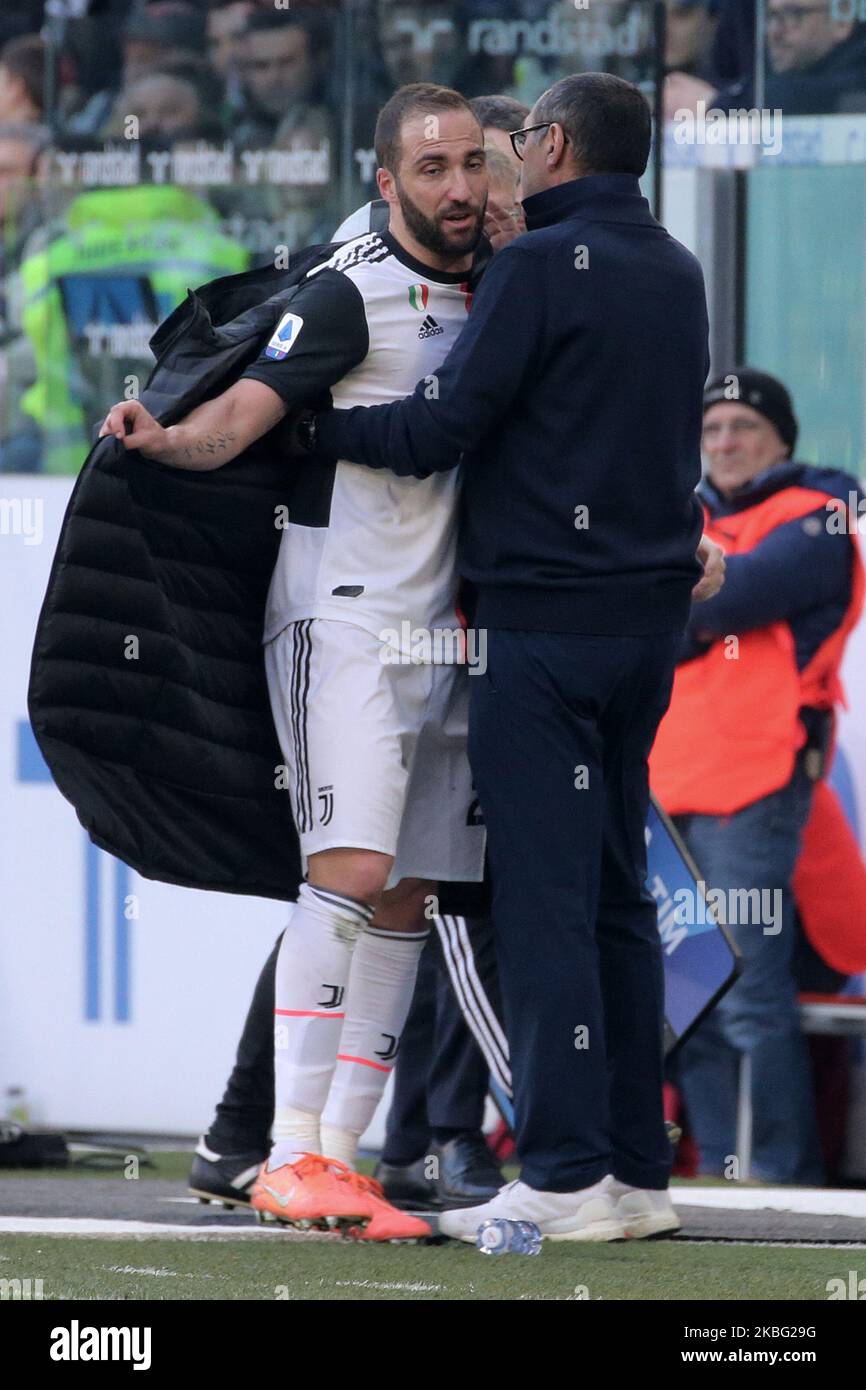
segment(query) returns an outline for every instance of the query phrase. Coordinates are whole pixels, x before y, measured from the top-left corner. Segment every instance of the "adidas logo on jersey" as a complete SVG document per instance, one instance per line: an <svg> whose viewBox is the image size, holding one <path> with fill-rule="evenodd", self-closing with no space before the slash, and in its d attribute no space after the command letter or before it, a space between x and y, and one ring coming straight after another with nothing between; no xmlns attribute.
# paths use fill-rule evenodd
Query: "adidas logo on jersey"
<svg viewBox="0 0 866 1390"><path fill-rule="evenodd" d="M435 336L443 334L444 330L431 315L427 315L419 330L418 337L422 340L431 338Z"/></svg>

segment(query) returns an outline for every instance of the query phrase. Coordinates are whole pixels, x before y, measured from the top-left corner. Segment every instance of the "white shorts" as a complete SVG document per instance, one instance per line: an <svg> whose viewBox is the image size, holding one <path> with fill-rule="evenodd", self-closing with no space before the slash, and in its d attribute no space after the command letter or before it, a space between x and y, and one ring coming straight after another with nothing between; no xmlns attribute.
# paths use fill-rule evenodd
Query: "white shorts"
<svg viewBox="0 0 866 1390"><path fill-rule="evenodd" d="M407 877L449 881L481 881L486 837L480 824L467 755L468 677L466 666L383 663L381 640L360 627L331 619L310 619L292 623L263 647L272 712L287 770L288 787L305 863L310 855L331 848L364 848L395 857L388 888Z"/></svg>

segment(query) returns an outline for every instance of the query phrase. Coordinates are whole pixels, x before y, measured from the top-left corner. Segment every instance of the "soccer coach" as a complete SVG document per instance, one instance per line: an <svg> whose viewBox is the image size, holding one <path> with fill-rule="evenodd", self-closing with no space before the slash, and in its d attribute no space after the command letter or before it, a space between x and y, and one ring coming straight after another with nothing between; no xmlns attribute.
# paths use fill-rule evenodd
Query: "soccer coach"
<svg viewBox="0 0 866 1390"><path fill-rule="evenodd" d="M676 656L699 572L700 510L693 494L700 477L702 392L708 369L708 314L698 261L656 222L638 188L650 149L651 113L639 89L613 76L591 73L566 78L544 93L512 141L523 160L522 201L529 230L494 256L460 338L439 371L402 402L316 415L300 433L307 449L419 478L463 462L460 569L477 594L473 625L487 632L487 667L473 679L469 754L487 827L495 893L493 911L513 1069L516 1141L523 1174L487 1204L442 1216L442 1231L469 1240L488 1216L531 1220L550 1238L599 1241L675 1230L678 1222L667 1194L670 1154L663 1121L663 975L655 905L646 888L647 757L670 696Z"/></svg>

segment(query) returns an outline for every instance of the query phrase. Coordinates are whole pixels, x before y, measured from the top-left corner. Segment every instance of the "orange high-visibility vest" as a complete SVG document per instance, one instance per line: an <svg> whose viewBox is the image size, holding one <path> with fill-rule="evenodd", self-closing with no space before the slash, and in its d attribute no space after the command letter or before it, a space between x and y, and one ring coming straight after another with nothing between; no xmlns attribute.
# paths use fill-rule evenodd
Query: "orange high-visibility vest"
<svg viewBox="0 0 866 1390"><path fill-rule="evenodd" d="M854 550L851 599L841 622L824 641L801 672L797 668L794 635L784 620L758 630L721 637L702 655L677 667L670 708L662 722L649 760L652 789L668 814L731 814L787 784L793 773L797 753L806 737L798 712L803 705L828 710L845 701L839 674L846 639L863 609L864 575L855 522L847 528ZM737 513L713 521L705 509L705 532L730 554L746 554L776 528L837 501L832 493L792 485Z"/></svg>

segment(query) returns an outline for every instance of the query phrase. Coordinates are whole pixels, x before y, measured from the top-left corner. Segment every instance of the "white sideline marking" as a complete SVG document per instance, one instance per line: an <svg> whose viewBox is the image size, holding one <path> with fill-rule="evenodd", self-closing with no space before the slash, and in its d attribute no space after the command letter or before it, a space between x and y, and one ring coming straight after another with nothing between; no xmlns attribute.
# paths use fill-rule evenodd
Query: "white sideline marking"
<svg viewBox="0 0 866 1390"><path fill-rule="evenodd" d="M675 1186L670 1187L670 1197L677 1207L702 1207L740 1211L771 1210L803 1215L835 1215L866 1219L866 1192L857 1190L831 1190L761 1187L753 1188L736 1186L732 1184L730 1188Z"/></svg>
<svg viewBox="0 0 866 1390"><path fill-rule="evenodd" d="M334 1280L334 1287L368 1288L379 1291L441 1292L446 1290L447 1286L440 1284L433 1284L418 1282L384 1282L372 1280L356 1280Z"/></svg>
<svg viewBox="0 0 866 1390"><path fill-rule="evenodd" d="M273 1223L234 1227L220 1226L179 1225L168 1223L86 1217L74 1218L21 1216L17 1217L0 1217L0 1234L35 1234L49 1236L121 1237L148 1236L213 1238L218 1239L282 1238L292 1240L340 1240L339 1234L297 1231Z"/></svg>
<svg viewBox="0 0 866 1390"><path fill-rule="evenodd" d="M677 1245L681 1243L697 1246L711 1245L716 1246L739 1246L781 1249L818 1250L831 1249L837 1251L857 1251L866 1250L866 1244L841 1240L833 1242L800 1242L792 1240L767 1240L691 1238L687 1236L678 1238L673 1243Z"/></svg>
<svg viewBox="0 0 866 1390"><path fill-rule="evenodd" d="M227 1216L235 1216L246 1208L236 1206L232 1208L224 1207L220 1199L215 1198L210 1204L203 1202L197 1197L170 1197L157 1199L161 1203L200 1206L210 1205L214 1209L207 1214L214 1217Z"/></svg>

